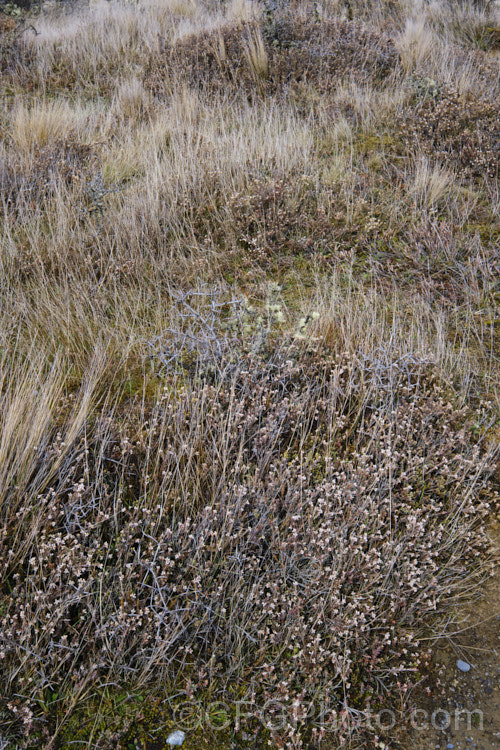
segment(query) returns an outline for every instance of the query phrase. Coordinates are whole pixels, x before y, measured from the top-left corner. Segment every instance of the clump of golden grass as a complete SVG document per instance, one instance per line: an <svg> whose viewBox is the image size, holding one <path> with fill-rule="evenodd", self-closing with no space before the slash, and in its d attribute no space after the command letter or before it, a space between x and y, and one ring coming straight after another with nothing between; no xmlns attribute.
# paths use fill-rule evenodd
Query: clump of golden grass
<svg viewBox="0 0 500 750"><path fill-rule="evenodd" d="M269 62L262 35L258 29L252 33L244 46L245 56L253 76L258 80L266 77L269 71Z"/></svg>
<svg viewBox="0 0 500 750"><path fill-rule="evenodd" d="M416 161L412 189L418 206L436 207L434 206L449 193L455 183L456 177L454 178L453 174L439 165L431 165L427 158L423 157Z"/></svg>
<svg viewBox="0 0 500 750"><path fill-rule="evenodd" d="M224 8L185 1L98 2L63 13L47 10L31 20L37 32L14 37L12 24L1 25L0 184L0 428L0 657L1 661L0 738L46 748L75 741L110 748L129 737L143 744L149 732L108 706L115 697L141 689L149 706L164 692L225 700L232 690L259 703L283 699L295 708L280 730L262 726L259 736L279 747L325 746L307 715L328 691L342 720L332 733L333 743L375 741L352 720L369 705L411 707L413 686L424 674L421 628L444 628L453 604L479 583L488 561L485 527L494 495L495 445L489 445L489 429L498 414L498 159L492 126L499 114L493 52L474 35L458 35L448 4L423 5L417 21L413 4L337 2L261 8L236 0ZM470 24L491 23L491 10L470 8Z"/></svg>
<svg viewBox="0 0 500 750"><path fill-rule="evenodd" d="M410 72L423 65L429 62L432 57L433 50L438 42L432 31L426 24L424 19L420 18L417 19L411 18L407 20L404 31L399 38L399 48L404 68L406 72Z"/></svg>
<svg viewBox="0 0 500 750"><path fill-rule="evenodd" d="M69 137L75 131L77 120L76 114L68 101L63 100L57 101L35 101L29 108L20 103L16 108L12 117L12 131L11 136L16 147L22 151L29 152L36 146L44 147L52 143Z"/></svg>
<svg viewBox="0 0 500 750"><path fill-rule="evenodd" d="M150 98L142 82L136 76L119 84L116 91L115 104L117 112L124 116L137 118L146 113L150 102Z"/></svg>

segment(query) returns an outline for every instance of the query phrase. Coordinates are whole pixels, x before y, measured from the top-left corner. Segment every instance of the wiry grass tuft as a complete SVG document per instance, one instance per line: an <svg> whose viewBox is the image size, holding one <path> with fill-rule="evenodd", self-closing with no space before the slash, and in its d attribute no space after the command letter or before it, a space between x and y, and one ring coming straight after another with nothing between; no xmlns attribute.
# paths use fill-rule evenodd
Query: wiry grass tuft
<svg viewBox="0 0 500 750"><path fill-rule="evenodd" d="M427 159L424 157L416 161L412 189L418 207L435 207L437 203L449 193L456 181L452 173L438 165L431 165Z"/></svg>
<svg viewBox="0 0 500 750"><path fill-rule="evenodd" d="M373 747L381 739L354 719L378 708L398 711L400 733L429 667L425 638L454 626L455 606L478 590L492 562L485 532L496 496L499 350L498 245L500 241L498 124L500 88L490 5L414 4L381 0L257 5L237 0L224 5L183 0L95 1L2 20L0 30L0 742L22 747L155 747L179 724L180 703L225 704L226 731L188 730L185 747ZM257 717L237 727L235 704L243 700L257 707L283 702L287 718L279 727ZM330 711L322 728L311 718L328 695Z"/></svg>
<svg viewBox="0 0 500 750"><path fill-rule="evenodd" d="M427 25L424 19L420 18L416 19L412 18L407 20L404 30L399 39L399 46L403 67L407 73L414 71L429 62L432 56L437 40L431 29Z"/></svg>
<svg viewBox="0 0 500 750"><path fill-rule="evenodd" d="M249 38L244 47L245 56L252 73L256 80L263 79L268 75L269 69L269 63L264 41L262 35L259 31L255 31Z"/></svg>
<svg viewBox="0 0 500 750"><path fill-rule="evenodd" d="M70 104L64 100L47 102L41 101L34 102L30 108L19 104L15 109L12 119L12 131L11 135L15 145L20 150L28 153L36 147L44 147L55 142L68 138L74 131L77 123L77 117Z"/></svg>

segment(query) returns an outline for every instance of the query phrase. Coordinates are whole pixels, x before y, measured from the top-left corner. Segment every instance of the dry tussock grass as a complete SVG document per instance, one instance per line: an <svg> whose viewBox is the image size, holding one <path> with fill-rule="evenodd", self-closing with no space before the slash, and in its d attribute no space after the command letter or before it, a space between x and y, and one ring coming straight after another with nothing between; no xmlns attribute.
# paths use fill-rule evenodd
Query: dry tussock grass
<svg viewBox="0 0 500 750"><path fill-rule="evenodd" d="M297 701L295 721L277 731L257 726L259 742L281 747L327 747L304 713L327 691L343 720L331 742L373 746L374 736L358 731L353 718L369 704L410 710L415 683L425 676L422 629L446 627L453 604L479 583L489 561L484 528L495 496L496 447L488 444L489 426L498 416L498 81L496 52L477 29L494 18L489 7L463 7L472 31L459 35L447 3L424 5L417 18L414 4L339 2L260 7L238 0L224 7L179 1L97 2L62 12L46 9L20 27L9 18L0 24L1 61L0 148L0 571L0 736L21 747L66 747L72 741L99 748L145 740L155 721L137 722L138 700L124 713L115 702L143 690L149 711L164 694L228 697ZM154 720L170 728L172 717L165 706Z"/></svg>
<svg viewBox="0 0 500 750"><path fill-rule="evenodd" d="M413 191L418 208L424 206L433 207L449 193L455 183L453 174L447 170L437 165L432 165L425 157L418 160L415 166L413 181Z"/></svg>
<svg viewBox="0 0 500 750"><path fill-rule="evenodd" d="M12 131L11 136L15 144L20 151L30 152L35 146L44 147L51 143L68 137L74 132L76 119L74 111L66 100L46 102L35 102L29 109L21 104L17 106L12 116Z"/></svg>

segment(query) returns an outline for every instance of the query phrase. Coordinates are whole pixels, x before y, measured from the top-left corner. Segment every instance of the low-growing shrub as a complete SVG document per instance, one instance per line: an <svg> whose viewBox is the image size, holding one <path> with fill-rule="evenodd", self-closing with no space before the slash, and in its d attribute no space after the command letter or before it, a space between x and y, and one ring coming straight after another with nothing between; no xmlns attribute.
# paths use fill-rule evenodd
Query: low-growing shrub
<svg viewBox="0 0 500 750"><path fill-rule="evenodd" d="M413 103L406 108L400 118L401 125L406 131L405 140L411 147L422 149L425 153L454 166L464 175L479 177L484 176L497 177L500 161L500 110L497 105L471 96L462 96L451 86L443 84L439 86L433 82L435 88L431 94L416 94Z"/></svg>
<svg viewBox="0 0 500 750"><path fill-rule="evenodd" d="M151 55L146 77L146 86L158 96L168 95L173 87L183 83L204 91L226 95L234 91L246 96L257 94L278 94L284 97L291 91L302 86L311 86L324 93L331 90L333 77L354 78L361 82L381 81L399 66L399 58L394 45L389 37L358 23L339 20L327 21L311 18L303 21L292 13L277 12L266 24L257 20L226 24L218 30L194 34L163 45L162 53Z"/></svg>
<svg viewBox="0 0 500 750"><path fill-rule="evenodd" d="M90 172L92 148L71 139L66 140L55 140L43 146L35 145L28 156L14 164L4 164L0 172L0 201L4 203L15 216L18 211L32 211L43 206L45 200L55 195L63 189L81 182L83 177Z"/></svg>
<svg viewBox="0 0 500 750"><path fill-rule="evenodd" d="M294 717L278 731L268 727L274 747L314 747L319 736L307 713L326 696L332 709L325 726L339 747L352 733L355 716L390 696L405 699L420 678L419 632L480 576L479 556L488 548L482 527L493 493L487 481L494 464L478 437L485 415L457 405L433 368L410 357L400 359L334 354L323 347L300 349L288 346L281 354L242 355L237 368L220 361L215 381L201 365L186 379L169 382L158 401L142 415L103 413L69 444L63 434L44 435L30 475L16 479L4 493L0 531L2 583L0 654L7 696L0 705L2 719L11 734L31 738L44 726L47 737L64 730L64 719L84 700L87 689L111 684L133 687L227 701L252 694L259 704L275 699L289 705ZM55 693L59 698L48 706L47 695Z"/></svg>

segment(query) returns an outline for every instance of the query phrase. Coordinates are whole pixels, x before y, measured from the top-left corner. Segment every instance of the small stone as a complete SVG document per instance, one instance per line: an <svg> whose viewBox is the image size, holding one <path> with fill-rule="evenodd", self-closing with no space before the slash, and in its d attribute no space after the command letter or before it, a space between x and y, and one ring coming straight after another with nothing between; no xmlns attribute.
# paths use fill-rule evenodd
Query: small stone
<svg viewBox="0 0 500 750"><path fill-rule="evenodd" d="M184 732L180 730L176 730L169 735L166 740L166 744L172 747L177 746L181 746L184 741L186 736Z"/></svg>
<svg viewBox="0 0 500 750"><path fill-rule="evenodd" d="M454 745L452 743L448 743L447 746L447 750L452 750L454 749Z"/></svg>
<svg viewBox="0 0 500 750"><path fill-rule="evenodd" d="M456 664L457 667L460 671L465 672L469 672L471 668L471 665L464 661L460 659L459 659Z"/></svg>

